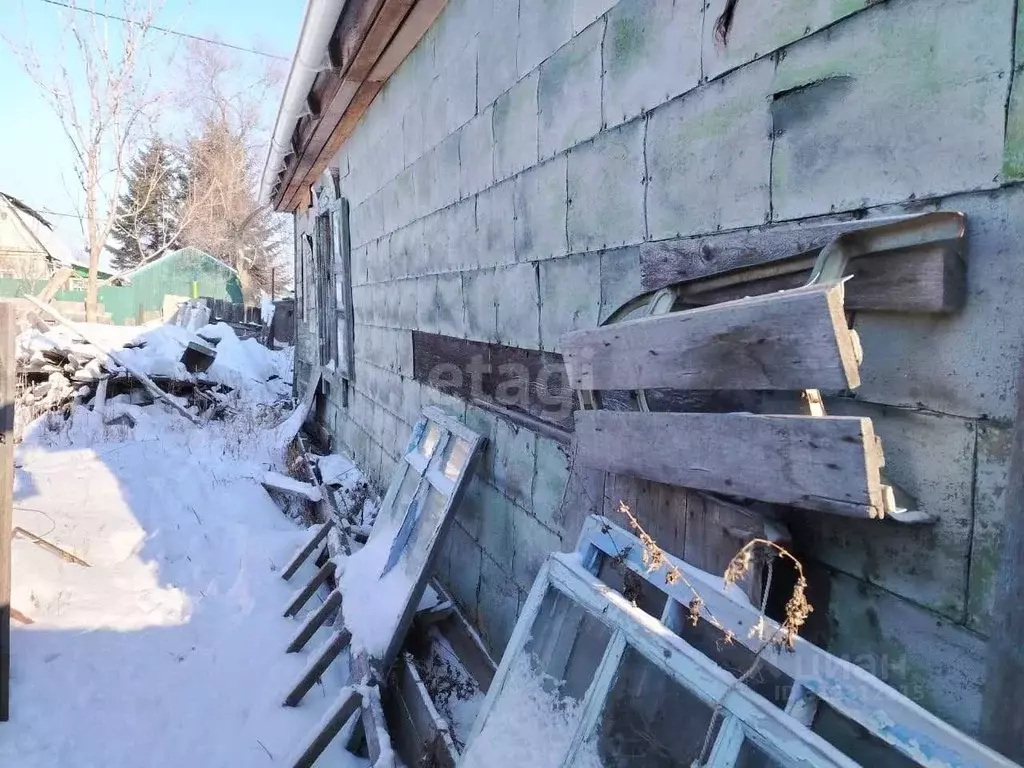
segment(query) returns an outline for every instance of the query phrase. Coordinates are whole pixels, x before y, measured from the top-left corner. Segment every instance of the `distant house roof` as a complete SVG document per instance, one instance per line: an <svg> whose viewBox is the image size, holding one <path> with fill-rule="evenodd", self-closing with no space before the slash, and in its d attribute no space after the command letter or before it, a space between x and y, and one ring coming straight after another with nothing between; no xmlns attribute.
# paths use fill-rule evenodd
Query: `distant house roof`
<svg viewBox="0 0 1024 768"><path fill-rule="evenodd" d="M145 262L133 268L117 274L109 278L108 282L117 285L131 284L134 277L141 273L146 271L167 259L174 258L199 258L213 261L237 277L237 272L229 265L221 261L212 255L200 249L191 246L185 248L169 251L154 259Z"/></svg>
<svg viewBox="0 0 1024 768"><path fill-rule="evenodd" d="M55 231L51 223L37 211L19 199L9 194L0 192L0 197L6 201L24 226L40 244L50 258L62 265L87 269L88 261L81 255L75 253L71 249ZM110 274L100 269L100 275Z"/></svg>

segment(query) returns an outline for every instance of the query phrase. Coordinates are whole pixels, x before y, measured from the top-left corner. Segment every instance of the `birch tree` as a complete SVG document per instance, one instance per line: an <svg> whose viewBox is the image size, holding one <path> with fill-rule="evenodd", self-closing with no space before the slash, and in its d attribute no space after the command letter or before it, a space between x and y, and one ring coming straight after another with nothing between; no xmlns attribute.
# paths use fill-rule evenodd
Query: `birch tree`
<svg viewBox="0 0 1024 768"><path fill-rule="evenodd" d="M150 54L164 35L152 26L160 3L147 0L125 0L112 9L126 21L105 18L103 0L69 0L62 22L60 55L41 58L32 47L6 40L51 107L73 151L73 171L80 197L74 201L81 219L88 254L89 270L86 295L86 317L91 323L97 319L98 273L102 253L119 221L134 214L129 210L119 210L117 204L122 192L129 160L149 128L149 123L163 94L156 88L152 63L158 59Z"/></svg>

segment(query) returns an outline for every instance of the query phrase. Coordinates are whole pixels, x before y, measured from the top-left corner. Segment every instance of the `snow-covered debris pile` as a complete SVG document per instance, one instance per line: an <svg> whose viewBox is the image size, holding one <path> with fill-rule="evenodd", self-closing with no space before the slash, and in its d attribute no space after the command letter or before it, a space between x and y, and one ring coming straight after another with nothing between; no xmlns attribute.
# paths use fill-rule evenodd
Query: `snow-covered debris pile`
<svg viewBox="0 0 1024 768"><path fill-rule="evenodd" d="M194 414L208 418L221 414L243 402L252 405L270 405L285 401L291 394L290 376L291 352L273 352L252 339L240 340L230 326L222 323L207 325L194 332L177 325L163 325L144 329L101 325L80 326L97 345L60 326L43 333L32 327L22 333L17 340L18 368L24 386L18 402L36 413L78 404L104 405L104 400L125 394L133 404L151 403L153 394L140 387L137 373L141 373ZM215 357L207 371L190 372L183 361L189 345L211 349ZM108 350L118 359L112 359L104 350Z"/></svg>

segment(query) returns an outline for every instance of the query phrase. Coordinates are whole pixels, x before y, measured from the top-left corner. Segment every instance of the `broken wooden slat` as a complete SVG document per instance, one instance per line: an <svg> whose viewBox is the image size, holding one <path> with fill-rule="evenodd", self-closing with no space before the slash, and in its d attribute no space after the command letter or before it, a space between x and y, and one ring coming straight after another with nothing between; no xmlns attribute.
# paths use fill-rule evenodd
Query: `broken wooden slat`
<svg viewBox="0 0 1024 768"><path fill-rule="evenodd" d="M12 530L12 535L23 535L37 545L55 555L66 562L76 564L85 567L91 567L89 563L69 552L53 544L47 540L19 526L15 526Z"/></svg>
<svg viewBox="0 0 1024 768"><path fill-rule="evenodd" d="M846 272L852 278L847 283L844 305L847 310L890 311L948 314L962 309L965 299L965 263L959 254L959 243L943 242L924 246L870 254L851 259ZM699 280L679 286L679 297L683 302L704 305L804 286L810 276L814 259L803 258Z"/></svg>
<svg viewBox="0 0 1024 768"><path fill-rule="evenodd" d="M287 653L294 653L302 650L315 633L325 622L329 615L340 607L342 603L342 596L339 590L335 589L328 596L324 603L309 615L300 627L287 649Z"/></svg>
<svg viewBox="0 0 1024 768"><path fill-rule="evenodd" d="M572 387L591 390L659 388L696 389L804 389L808 387L843 389L859 386L856 346L843 312L843 286L839 282L730 302L569 333L560 340Z"/></svg>
<svg viewBox="0 0 1024 768"><path fill-rule="evenodd" d="M291 707L297 706L305 695L333 662L349 644L352 635L345 629L341 627L328 639L310 661L296 685L290 690L284 701L284 705Z"/></svg>
<svg viewBox="0 0 1024 768"><path fill-rule="evenodd" d="M870 419L853 417L772 416L737 413L720 414L581 411L576 413L577 454L580 465L665 483L826 512L859 517L883 517L884 499L879 473L884 460Z"/></svg>
<svg viewBox="0 0 1024 768"><path fill-rule="evenodd" d="M936 289L936 283L906 275L915 265L894 265L916 248L939 245L949 254L959 254L965 229L965 217L958 212L939 212L928 214L812 224L786 224L649 243L641 246L642 287L646 291L654 291L672 285L720 275L730 281L749 278L743 274L750 268L761 276L809 269L817 253L838 238L843 238L843 245L852 259L870 258L872 253L890 252L880 264L883 281L891 268L893 278L879 295L867 286L858 290L856 309L885 309L893 302L892 286L909 279L913 295L908 296L904 311L942 312L955 310L962 301L963 263L946 260L948 284ZM917 265L935 275L934 259Z"/></svg>
<svg viewBox="0 0 1024 768"><path fill-rule="evenodd" d="M313 532L311 536L295 554L286 566L282 573L282 579L289 580L310 555L311 555L326 537L331 528L335 524L333 520L329 519L324 523L313 526Z"/></svg>
<svg viewBox="0 0 1024 768"><path fill-rule="evenodd" d="M298 496L312 502L319 502L322 497L320 491L315 485L298 480L284 474L272 471L266 471L260 483L270 489Z"/></svg>
<svg viewBox="0 0 1024 768"><path fill-rule="evenodd" d="M296 615L321 585L325 583L334 574L335 568L334 561L328 560L318 571L306 585L299 589L284 611L284 617L290 617Z"/></svg>
<svg viewBox="0 0 1024 768"><path fill-rule="evenodd" d="M371 765L375 768L394 768L394 755L391 745L390 734L384 717L379 686L375 685L364 685L362 691L362 704L361 717L363 734L367 744L367 751Z"/></svg>
<svg viewBox="0 0 1024 768"><path fill-rule="evenodd" d="M322 753L361 706L361 696L352 686L346 686L340 691L338 696L323 718L314 728L303 744L286 763L294 768L311 768Z"/></svg>
<svg viewBox="0 0 1024 768"><path fill-rule="evenodd" d="M457 752L449 730L449 725L438 713L423 682L417 672L411 656L406 653L397 663L393 679L395 684L390 691L391 695L400 699L415 737L414 742L420 745L422 752L418 754L408 754L403 756L407 763L414 765L434 764L451 768L457 763Z"/></svg>

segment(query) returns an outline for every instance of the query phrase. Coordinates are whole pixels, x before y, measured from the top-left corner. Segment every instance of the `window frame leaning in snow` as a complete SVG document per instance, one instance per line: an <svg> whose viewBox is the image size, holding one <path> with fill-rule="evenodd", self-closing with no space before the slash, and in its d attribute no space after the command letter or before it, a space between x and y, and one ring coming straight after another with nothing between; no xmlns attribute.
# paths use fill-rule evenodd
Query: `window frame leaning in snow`
<svg viewBox="0 0 1024 768"><path fill-rule="evenodd" d="M337 168L326 170L313 197L312 231L313 235L314 293L316 301L316 331L318 342L319 363L346 381L351 381L353 377L354 318L352 308L352 275L348 201L341 194Z"/></svg>

